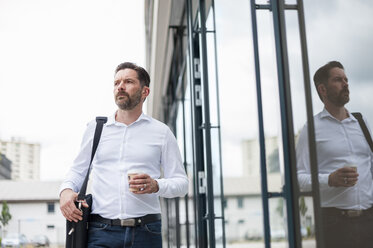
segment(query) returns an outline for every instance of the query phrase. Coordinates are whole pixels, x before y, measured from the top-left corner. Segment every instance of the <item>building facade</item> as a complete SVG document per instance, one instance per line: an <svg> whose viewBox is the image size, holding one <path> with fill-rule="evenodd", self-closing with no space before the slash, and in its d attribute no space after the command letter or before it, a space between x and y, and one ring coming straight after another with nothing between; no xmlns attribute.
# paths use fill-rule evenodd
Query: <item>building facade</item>
<svg viewBox="0 0 373 248"><path fill-rule="evenodd" d="M9 159L12 161L12 165L11 180L40 180L40 144L36 143L29 143L20 138L12 138L10 141L0 140L0 152L4 154Z"/></svg>
<svg viewBox="0 0 373 248"><path fill-rule="evenodd" d="M338 28L346 13L367 20L373 12L373 7L360 0L358 6L339 0L331 2L308 0L287 1L281 0L264 1L246 0L227 1L223 0L145 0L145 15L147 66L151 76L150 95L147 99L147 110L149 114L169 125L177 137L191 186L188 197L163 200L164 247L271 247L323 247L323 232L320 219L320 202L317 183L317 169L313 166L312 173L315 179L311 192L300 192L298 187L295 150L298 133L306 122L313 123L313 117L323 107L311 82L311 75L322 65L332 60L343 60L343 64L350 69L357 86L351 86L351 105L347 106L350 111L364 107L361 111L373 124L373 112L359 95L373 88L358 81L371 82L373 75L363 79L360 75L369 70L367 52L372 53L372 49L364 45L370 38L366 37L364 31L360 32L361 41L353 40L364 47L359 55L347 53L343 46L349 47L345 32L356 38L356 27L342 31ZM314 144L310 142L310 161L316 161ZM353 63L362 59L358 67ZM310 133L314 133L313 127L308 127ZM336 41L331 45L329 39Z"/></svg>
<svg viewBox="0 0 373 248"><path fill-rule="evenodd" d="M10 213L12 217L8 224L4 229L4 233L20 233L25 235L30 242L34 236L42 234L47 236L52 245L56 245L63 246L65 242L65 237L66 229L65 225L66 221L59 208L59 189L61 182L20 181L2 180L0 183L0 209L3 201L6 201L8 205Z"/></svg>
<svg viewBox="0 0 373 248"><path fill-rule="evenodd" d="M0 180L5 179L11 179L11 162L5 155L0 153Z"/></svg>

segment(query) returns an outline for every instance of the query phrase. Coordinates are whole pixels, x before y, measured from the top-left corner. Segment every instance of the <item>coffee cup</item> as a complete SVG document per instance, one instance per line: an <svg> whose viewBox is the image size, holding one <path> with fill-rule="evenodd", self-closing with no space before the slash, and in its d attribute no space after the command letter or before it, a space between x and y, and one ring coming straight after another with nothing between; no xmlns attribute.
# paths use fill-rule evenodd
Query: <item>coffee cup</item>
<svg viewBox="0 0 373 248"><path fill-rule="evenodd" d="M139 174L143 174L144 173L138 170L132 169L127 171L128 181L130 181L133 177L134 176ZM129 187L129 191L134 192L136 192L140 190L136 188L133 188Z"/></svg>
<svg viewBox="0 0 373 248"><path fill-rule="evenodd" d="M351 168L355 171L353 172L357 172L357 166L354 164L347 164L343 167Z"/></svg>

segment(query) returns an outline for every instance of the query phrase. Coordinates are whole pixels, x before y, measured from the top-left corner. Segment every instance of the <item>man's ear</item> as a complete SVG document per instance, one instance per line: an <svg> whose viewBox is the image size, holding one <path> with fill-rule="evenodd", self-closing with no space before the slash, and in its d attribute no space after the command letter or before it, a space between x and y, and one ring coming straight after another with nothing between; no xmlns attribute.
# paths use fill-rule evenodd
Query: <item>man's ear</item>
<svg viewBox="0 0 373 248"><path fill-rule="evenodd" d="M318 85L317 88L318 91L321 96L325 96L327 91L327 90L325 85L321 83L321 84Z"/></svg>
<svg viewBox="0 0 373 248"><path fill-rule="evenodd" d="M150 88L146 86L144 86L142 90L142 94L146 97L148 96L150 92Z"/></svg>
<svg viewBox="0 0 373 248"><path fill-rule="evenodd" d="M146 86L144 86L142 90L142 95L144 98L143 97L143 101L144 103L147 97L150 93L150 88Z"/></svg>

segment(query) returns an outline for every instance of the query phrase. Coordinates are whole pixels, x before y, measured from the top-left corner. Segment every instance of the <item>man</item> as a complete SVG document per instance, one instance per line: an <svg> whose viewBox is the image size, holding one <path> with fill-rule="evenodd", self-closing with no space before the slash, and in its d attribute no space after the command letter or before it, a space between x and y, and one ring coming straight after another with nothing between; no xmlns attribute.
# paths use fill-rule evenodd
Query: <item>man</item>
<svg viewBox="0 0 373 248"><path fill-rule="evenodd" d="M325 243L325 247L330 248L339 247L373 247L373 188L372 173L373 155L357 120L344 106L349 102L349 84L342 64L336 61L332 61L318 69L314 76L314 82L320 98L324 104L324 109L314 117L318 168L319 174L320 193ZM309 160L307 126L306 124L300 134L297 146L297 161L299 186L303 190L311 190L311 176Z"/></svg>
<svg viewBox="0 0 373 248"><path fill-rule="evenodd" d="M175 137L166 125L146 115L142 111L143 103L150 92L149 86L150 80L148 73L142 68L132 63L127 62L119 65L115 70L114 85L114 96L118 109L114 115L109 118L103 129L101 137L92 166L90 178L93 201L89 227L88 247L162 247L159 197L180 197L186 195L188 188L188 180L183 167L180 154ZM81 149L61 187L60 194L60 206L62 213L67 220L76 222L81 219L81 213L74 204L88 168L91 154L93 136L96 124L93 120L88 126L83 138ZM129 180L126 173L132 170L142 171ZM122 223L129 223L135 219L136 226L130 226ZM164 178L160 178L162 170ZM82 205L87 207L87 203Z"/></svg>

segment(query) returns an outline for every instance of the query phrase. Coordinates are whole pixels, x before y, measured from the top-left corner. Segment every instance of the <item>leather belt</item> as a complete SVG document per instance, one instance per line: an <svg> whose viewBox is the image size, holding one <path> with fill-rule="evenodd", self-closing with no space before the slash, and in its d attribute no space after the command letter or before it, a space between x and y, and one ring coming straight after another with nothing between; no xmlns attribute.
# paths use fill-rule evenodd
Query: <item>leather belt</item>
<svg viewBox="0 0 373 248"><path fill-rule="evenodd" d="M373 209L372 207L368 209L362 210L355 210L345 209L341 209L330 207L326 208L322 208L322 213L326 215L333 215L349 217L353 218L355 217L359 217L368 214L372 214L373 216Z"/></svg>
<svg viewBox="0 0 373 248"><path fill-rule="evenodd" d="M149 214L142 217L125 219L109 219L99 216L101 215L95 214L91 214L90 217L90 221L93 222L98 222L115 226L132 227L142 225L161 220L161 215L159 214Z"/></svg>

